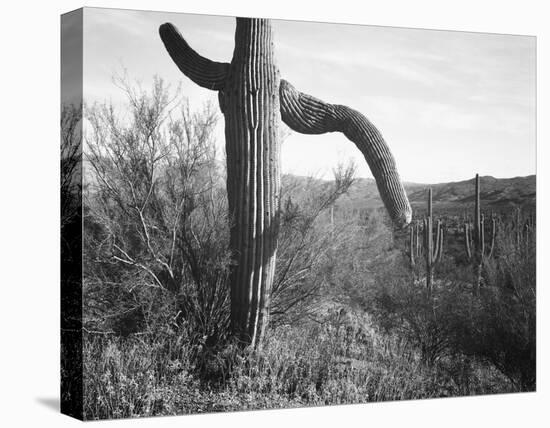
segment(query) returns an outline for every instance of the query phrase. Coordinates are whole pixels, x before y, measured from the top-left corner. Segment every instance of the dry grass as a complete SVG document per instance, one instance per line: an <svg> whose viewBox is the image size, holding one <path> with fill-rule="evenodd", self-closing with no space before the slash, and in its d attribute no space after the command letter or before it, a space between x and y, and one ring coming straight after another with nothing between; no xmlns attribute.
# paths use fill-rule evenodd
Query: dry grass
<svg viewBox="0 0 550 428"><path fill-rule="evenodd" d="M86 419L121 418L160 415L356 403L379 401L445 397L469 394L510 392L510 385L493 369L466 361L459 367L456 361L446 361L433 367L425 367L415 350L392 337L377 332L367 319L357 317L343 321L332 315L324 324L305 327L281 327L270 332L262 351L253 353L228 344L221 352L197 349L194 344L182 342L177 334L153 338L139 335L121 338L111 336L87 337L85 341L85 413ZM469 385L477 386L466 388L463 383L466 378Z"/></svg>

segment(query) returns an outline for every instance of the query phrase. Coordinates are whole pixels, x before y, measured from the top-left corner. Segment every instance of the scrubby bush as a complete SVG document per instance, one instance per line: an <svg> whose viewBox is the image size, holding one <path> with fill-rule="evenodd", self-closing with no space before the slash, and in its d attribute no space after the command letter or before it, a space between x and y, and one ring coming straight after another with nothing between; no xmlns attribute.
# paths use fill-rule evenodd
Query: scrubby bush
<svg viewBox="0 0 550 428"><path fill-rule="evenodd" d="M210 360L210 370L223 372L223 381L207 382L196 373L197 360L184 337L177 334L153 338L146 335L136 335L126 338L118 338L111 335L87 337L84 351L85 371L85 414L87 419L145 416L236 410L358 403L380 401L455 396L465 392L457 385L458 374L454 379L446 368L440 365L429 367L423 364L413 351L394 336L382 335L366 315L333 312L324 319L322 324L311 324L299 327L279 327L270 331L261 351L255 352L229 344ZM492 384L483 370L483 375L468 393L489 393L502 392L502 381L494 374ZM467 374L470 382L477 377Z"/></svg>
<svg viewBox="0 0 550 428"><path fill-rule="evenodd" d="M462 344L465 352L484 358L506 375L519 391L533 391L536 387L536 227L531 224L526 228L524 223L509 223L500 224L495 245L497 256L492 260L486 260L484 268L484 286L481 288L479 298L474 301L471 322L467 324L467 333Z"/></svg>
<svg viewBox="0 0 550 428"><path fill-rule="evenodd" d="M86 135L85 158L87 169L84 208L85 321L87 325L121 334L128 334L140 331L156 332L186 324L198 338L215 342L224 336L228 323L228 299L227 278L231 260L227 249L228 229L227 206L223 182L223 171L218 164L213 136L217 116L210 106L193 115L179 93L174 94L157 78L150 92L133 89L125 81L120 82L127 95L130 118L121 117L111 105L95 105L85 109L89 126Z"/></svg>
<svg viewBox="0 0 550 428"><path fill-rule="evenodd" d="M327 267L334 266L333 258L334 254L347 246L352 238L354 230L351 224L333 224L328 217L331 208L341 195L345 194L354 181L355 166L351 164L346 167L341 166L334 170L334 181L328 181L307 177L283 176L281 196L281 212L277 266L272 290L270 316L274 325L295 324L316 316L323 307L327 289Z"/></svg>

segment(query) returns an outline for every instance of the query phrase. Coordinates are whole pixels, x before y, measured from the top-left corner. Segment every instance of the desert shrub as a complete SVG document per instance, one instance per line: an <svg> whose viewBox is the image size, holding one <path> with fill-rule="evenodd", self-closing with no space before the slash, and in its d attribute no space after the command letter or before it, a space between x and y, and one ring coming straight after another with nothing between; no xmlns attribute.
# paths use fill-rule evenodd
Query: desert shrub
<svg viewBox="0 0 550 428"><path fill-rule="evenodd" d="M62 412L80 418L83 409L76 405L82 398L82 390L81 386L82 376L80 360L82 342L80 332L82 325L82 295L81 291L82 269L81 265L82 245L81 229L82 225L82 164L81 160L82 144L82 106L70 104L63 104L60 116L60 204L60 240L61 284L61 403Z"/></svg>
<svg viewBox="0 0 550 428"><path fill-rule="evenodd" d="M118 81L127 96L128 117L121 116L111 104L97 104L86 108L87 129L85 142L86 182L84 197L84 312L87 328L125 335L142 331L153 333L186 326L195 336L196 341L218 342L227 334L229 297L227 280L231 258L227 249L229 225L223 171L218 162L213 135L217 117L210 105L193 115L179 92L170 90L159 78L150 91L132 87L124 80Z"/></svg>
<svg viewBox="0 0 550 428"><path fill-rule="evenodd" d="M358 213L343 206L337 206L334 224L334 237L332 241L334 245L328 253L322 268L322 279L325 283L323 290L324 301L323 310L338 308L366 308L365 303L370 297L370 292L373 288L377 274L384 265L393 263L400 253L395 249L393 241L393 233L388 217L377 210L368 210ZM339 237L343 238L340 242Z"/></svg>
<svg viewBox="0 0 550 428"><path fill-rule="evenodd" d="M485 260L484 271L484 281L479 297L474 301L471 316L471 322L465 324L467 332L462 343L465 352L481 357L490 362L509 378L518 390L533 391L536 386L536 228L532 224L530 230L525 228L525 223L500 223L495 244L496 258Z"/></svg>
<svg viewBox="0 0 550 428"><path fill-rule="evenodd" d="M346 193L354 180L355 167L351 163L347 167L341 166L334 170L334 182L329 182L311 177L283 176L281 193L280 222L276 271L272 289L270 314L273 324L296 323L315 316L319 309L325 293L327 266L335 264L331 257L337 250L346 246L349 242L352 230L340 225L331 224L327 219L329 212L339 197Z"/></svg>
<svg viewBox="0 0 550 428"><path fill-rule="evenodd" d="M405 268L401 269L394 267L378 277L377 284L370 301L369 309L373 314L378 324L385 332L395 334L419 350L422 362L426 365L432 366L443 358L453 356L458 352L456 335L465 317L464 313L468 311L470 299L461 288L451 282L435 281L431 292L426 288L424 279L417 279Z"/></svg>

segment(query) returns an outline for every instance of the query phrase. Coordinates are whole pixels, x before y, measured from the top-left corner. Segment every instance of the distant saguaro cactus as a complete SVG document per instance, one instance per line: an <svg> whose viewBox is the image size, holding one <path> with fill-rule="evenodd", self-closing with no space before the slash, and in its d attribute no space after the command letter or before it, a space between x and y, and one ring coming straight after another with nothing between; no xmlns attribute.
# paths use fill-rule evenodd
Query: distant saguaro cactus
<svg viewBox="0 0 550 428"><path fill-rule="evenodd" d="M469 222L464 223L464 235L466 255L469 261L473 264L475 271L476 279L474 291L477 293L482 281L482 271L484 259L492 257L496 234L496 219L493 217L491 221L491 233L489 239L489 244L486 249L485 240L485 217L481 214L480 191L480 181L479 174L476 174L475 181L475 199L474 218L473 229Z"/></svg>
<svg viewBox="0 0 550 428"><path fill-rule="evenodd" d="M409 248L408 253L410 264L413 269L417 266L417 262L423 254L425 260L426 270L426 287L431 292L433 285L433 275L434 267L440 262L443 252L443 227L441 222L438 218L435 229L435 239L434 239L433 216L433 205L432 188L428 190L428 207L427 215L423 220L421 228L419 220L409 228ZM420 232L422 235L422 244L420 240Z"/></svg>
<svg viewBox="0 0 550 428"><path fill-rule="evenodd" d="M410 221L411 209L397 171L394 159L380 133L361 113L344 106L328 104L297 91L287 82L280 79L274 55L272 26L269 19L236 18L235 46L231 63L214 62L201 56L191 48L172 24L166 23L159 27L160 36L170 56L182 72L197 84L205 88L218 91L220 108L225 117L225 129L227 164L227 189L231 221L230 248L236 260L230 276L231 294L231 324L233 332L243 343L258 347L268 322L270 293L275 267L279 221L280 172L280 146L278 131L281 118L293 130L310 135L339 131L356 144L363 154L370 167L385 205L391 217L398 225L403 226Z"/></svg>
<svg viewBox="0 0 550 428"><path fill-rule="evenodd" d="M428 212L427 216L424 220L424 234L425 250L426 272L426 286L429 291L431 291L433 286L433 274L434 266L439 263L442 257L443 249L443 228L440 219L437 220L435 231L435 239L434 241L433 218L432 188L428 189Z"/></svg>
<svg viewBox="0 0 550 428"><path fill-rule="evenodd" d="M522 216L522 210L518 207L515 211L515 218L513 222L514 227L515 231L515 236L516 250L518 251L529 248L529 242L533 239L536 227L536 220L532 213Z"/></svg>
<svg viewBox="0 0 550 428"><path fill-rule="evenodd" d="M421 254L420 232L421 228L418 220L414 222L416 223L410 225L409 232L409 250L408 252L410 265L413 269L417 265L417 261Z"/></svg>

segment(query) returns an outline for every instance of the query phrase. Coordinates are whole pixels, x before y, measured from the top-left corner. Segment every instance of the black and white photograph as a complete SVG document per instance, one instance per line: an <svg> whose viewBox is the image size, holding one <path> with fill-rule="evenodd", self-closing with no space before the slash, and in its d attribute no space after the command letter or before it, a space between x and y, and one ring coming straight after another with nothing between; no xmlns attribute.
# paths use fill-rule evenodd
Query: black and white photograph
<svg viewBox="0 0 550 428"><path fill-rule="evenodd" d="M219 412L526 392L536 391L536 38L526 36L95 8L84 8L62 16L61 200L62 270L62 412L87 420Z"/></svg>
<svg viewBox="0 0 550 428"><path fill-rule="evenodd" d="M547 227L550 36L543 2L399 0L353 2L206 0L192 2L136 0L31 2L6 3L2 27L2 125L2 272L0 425L10 427L73 427L89 421L120 426L280 427L544 427L550 392L548 357Z"/></svg>

